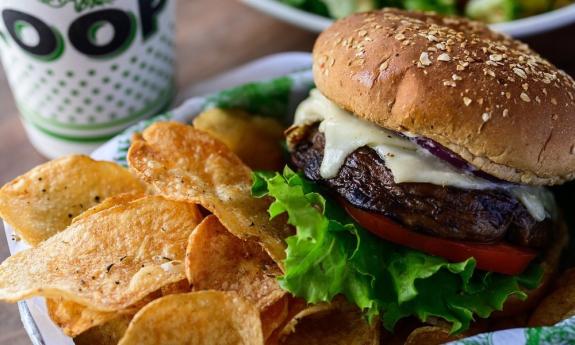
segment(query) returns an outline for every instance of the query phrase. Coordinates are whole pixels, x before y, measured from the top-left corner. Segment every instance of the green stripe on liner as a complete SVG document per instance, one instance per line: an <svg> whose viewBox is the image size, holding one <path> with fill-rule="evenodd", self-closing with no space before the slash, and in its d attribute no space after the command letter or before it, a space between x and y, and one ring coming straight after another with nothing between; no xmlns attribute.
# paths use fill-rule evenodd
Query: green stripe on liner
<svg viewBox="0 0 575 345"><path fill-rule="evenodd" d="M27 120L26 118L26 122L44 134L49 136L60 140L78 143L102 143L112 138L121 132L103 136L87 137L83 137L63 135L53 132L42 127L37 124Z"/></svg>
<svg viewBox="0 0 575 345"><path fill-rule="evenodd" d="M173 83L168 90L162 92L162 94L153 102L129 116L124 118L100 124L79 124L63 123L52 119L46 118L30 110L23 104L19 102L17 104L22 115L30 122L44 127L51 126L66 129L93 130L111 128L120 125L128 123L153 111L157 113L159 109L164 109L171 101L175 93L175 88Z"/></svg>
<svg viewBox="0 0 575 345"><path fill-rule="evenodd" d="M24 119L25 121L36 129L45 134L49 136L60 140L78 143L103 143L124 132L126 129L122 129L112 134L102 136L86 137L82 137L66 135L62 135L49 130L44 128L37 124L32 122L25 118ZM169 107L169 101L157 111L158 115L166 111Z"/></svg>

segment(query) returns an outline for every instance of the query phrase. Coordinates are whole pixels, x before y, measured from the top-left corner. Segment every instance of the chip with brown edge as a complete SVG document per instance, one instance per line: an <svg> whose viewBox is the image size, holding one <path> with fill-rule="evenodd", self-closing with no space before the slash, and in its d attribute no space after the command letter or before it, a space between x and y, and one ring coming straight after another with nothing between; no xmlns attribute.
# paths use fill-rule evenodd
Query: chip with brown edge
<svg viewBox="0 0 575 345"><path fill-rule="evenodd" d="M13 227L18 236L31 245L36 245L63 230L69 225L74 217L108 197L127 192L144 192L146 187L126 169L112 162L96 161L86 156L74 155L57 159L38 166L21 176L4 185L0 190L0 216Z"/></svg>
<svg viewBox="0 0 575 345"><path fill-rule="evenodd" d="M13 302L35 296L54 298L60 297L99 311L116 311L126 309L161 287L185 279L183 262L189 235L201 220L201 215L196 205L185 202L169 200L159 196L148 196L128 203L107 209L80 220L36 247L18 253L6 259L0 266L0 300Z"/></svg>
<svg viewBox="0 0 575 345"><path fill-rule="evenodd" d="M128 314L134 314L137 310L133 306L126 310L119 312L104 312L91 309L77 303L61 298L52 299L48 298L46 303L48 314L53 322L60 327L65 334L71 337L74 337L91 328L105 323L118 317L119 313ZM72 224L82 219L109 208L130 202L145 196L141 193L125 193L107 198L102 202L82 213L73 219ZM139 301L140 307L144 305ZM151 300L150 296L145 299Z"/></svg>
<svg viewBox="0 0 575 345"><path fill-rule="evenodd" d="M462 335L457 335L450 334L449 329L440 327L432 326L424 326L415 329L410 333L405 341L405 345L438 345L443 344L461 339L466 336Z"/></svg>
<svg viewBox="0 0 575 345"><path fill-rule="evenodd" d="M120 314L116 312L102 312L87 308L80 304L60 298L55 299L47 299L46 303L48 314L53 322L67 335L71 337L74 337L91 328L108 322L118 317Z"/></svg>
<svg viewBox="0 0 575 345"><path fill-rule="evenodd" d="M211 215L203 220L190 236L185 263L186 274L195 291L204 290L235 291L241 296L253 302L262 314L262 325L265 339L286 319L288 309L286 292L280 288L276 277L282 274L280 269L258 243L251 241L246 241L238 238L227 231L215 216Z"/></svg>
<svg viewBox="0 0 575 345"><path fill-rule="evenodd" d="M297 344L301 344L312 345L316 344L351 345L376 345L380 343L380 328L379 321L375 320L371 325L367 322L361 310L342 299L337 299L329 305L321 305L317 307L313 306L305 310L293 320L297 320L292 329L293 332L286 334L280 340L280 344L286 345Z"/></svg>
<svg viewBox="0 0 575 345"><path fill-rule="evenodd" d="M555 324L574 315L575 315L575 269L569 269L561 274L557 282L557 287L548 294L535 309L531 315L528 324L530 327L539 326L550 326Z"/></svg>
<svg viewBox="0 0 575 345"><path fill-rule="evenodd" d="M200 114L194 119L193 124L196 129L202 130L225 143L246 165L255 170L280 170L285 164L284 157L280 143L284 138L283 132L284 128L278 121L272 118L248 114L244 111L236 109L226 109L212 108Z"/></svg>
<svg viewBox="0 0 575 345"><path fill-rule="evenodd" d="M149 127L140 135L135 135L128 156L130 168L142 179L153 186L159 193L173 199L190 201L201 205L217 216L221 223L234 235L245 240L254 240L261 244L275 262L281 267L285 254L285 239L294 232L280 216L271 221L268 212L269 200L252 198L251 193L251 170L221 142L206 133L180 123L170 122L160 122Z"/></svg>
<svg viewBox="0 0 575 345"><path fill-rule="evenodd" d="M119 345L210 345L214 344L223 345L264 345L259 312L254 305L233 292L209 291L200 291L184 294L171 295L159 299L149 304L138 312L133 319Z"/></svg>
<svg viewBox="0 0 575 345"><path fill-rule="evenodd" d="M61 299L46 299L48 313L53 322L60 327L65 334L71 337L75 337L89 329L105 324L124 315L132 316L139 310L147 304L156 299L166 295L189 292L190 288L188 281L186 279L163 286L157 291L150 294L140 301L126 309L115 312L103 312L94 310L77 303Z"/></svg>

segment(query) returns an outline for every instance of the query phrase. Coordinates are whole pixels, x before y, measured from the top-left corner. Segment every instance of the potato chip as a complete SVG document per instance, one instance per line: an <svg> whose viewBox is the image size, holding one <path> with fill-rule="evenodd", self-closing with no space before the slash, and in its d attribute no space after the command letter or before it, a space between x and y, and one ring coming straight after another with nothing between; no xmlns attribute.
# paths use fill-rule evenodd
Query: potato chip
<svg viewBox="0 0 575 345"><path fill-rule="evenodd" d="M550 326L565 319L575 315L575 269L569 269L558 278L557 284L558 284L557 288L544 298L534 311L531 316L528 323L529 326Z"/></svg>
<svg viewBox="0 0 575 345"><path fill-rule="evenodd" d="M140 301L126 309L115 312L103 312L94 310L77 303L61 299L47 299L46 303L49 315L53 322L61 328L65 334L71 337L75 337L89 329L97 326L102 325L123 315L133 316L139 310L147 304L156 299L166 295L190 292L190 287L188 282L185 278L184 280L163 286L159 290L150 294Z"/></svg>
<svg viewBox="0 0 575 345"><path fill-rule="evenodd" d="M460 339L464 337L463 335L449 335L449 329L444 328L432 326L423 326L425 327L420 327L411 332L405 341L405 345L438 345L443 344Z"/></svg>
<svg viewBox="0 0 575 345"><path fill-rule="evenodd" d="M162 296L165 296L173 294L177 294L186 293L191 291L191 287L190 284L187 279L183 279L183 280L166 285L161 287L160 291Z"/></svg>
<svg viewBox="0 0 575 345"><path fill-rule="evenodd" d="M38 246L18 253L5 260L0 267L0 300L13 302L34 296L59 297L101 311L116 311L126 309L163 286L186 279L183 264L189 235L202 218L196 205L166 199L160 196L148 196L128 203L107 209L78 221L62 232L52 237Z"/></svg>
<svg viewBox="0 0 575 345"><path fill-rule="evenodd" d="M287 317L287 299L280 301L287 293L279 287L276 277L282 273L275 263L257 242L241 240L227 231L215 216L211 215L203 220L194 231L190 237L185 261L186 275L195 290L207 290L234 291L255 304L262 313L262 325L265 338Z"/></svg>
<svg viewBox="0 0 575 345"><path fill-rule="evenodd" d="M61 328L64 333L70 337L74 337L90 328L103 324L118 317L120 315L116 312L102 312L87 308L80 304L59 298L57 299L47 299L46 302L48 313L51 319L57 326Z"/></svg>
<svg viewBox="0 0 575 345"><path fill-rule="evenodd" d="M253 302L258 308L263 309L278 300L286 294L280 287L276 278L281 272L275 263L261 247L255 242L241 240L228 232L214 215L205 218L195 230L190 237L185 263L187 276L195 290L208 290L235 291L241 296Z"/></svg>
<svg viewBox="0 0 575 345"><path fill-rule="evenodd" d="M314 309L313 307L305 311L296 317L298 321L293 332L286 335L281 339L280 343L286 345L307 344L305 345L321 344L364 345L379 344L380 332L379 320L375 320L372 325L368 323L359 309L345 301L337 300L330 305L321 305Z"/></svg>
<svg viewBox="0 0 575 345"><path fill-rule="evenodd" d="M279 339L282 339L286 336L294 332L296 326L300 319L313 314L323 312L334 308L336 304L330 303L321 303L312 305L308 305L306 301L302 299L288 295L286 296L287 302L287 310L286 315L279 325L276 326L273 332L266 340L267 345L279 344ZM262 315L262 325L264 322L264 315Z"/></svg>
<svg viewBox="0 0 575 345"><path fill-rule="evenodd" d="M63 230L69 225L74 217L108 197L127 192L144 192L144 185L125 169L113 162L95 161L88 157L78 155L60 158L41 165L8 183L0 189L0 216L15 229L16 233L29 244L36 245Z"/></svg>
<svg viewBox="0 0 575 345"><path fill-rule="evenodd" d="M74 344L79 345L117 345L118 343L124 335L134 315L121 315L114 319L109 321L106 323L90 329L75 337L74 338Z"/></svg>
<svg viewBox="0 0 575 345"><path fill-rule="evenodd" d="M280 299L271 304L264 309L260 309L260 318L262 325L262 331L267 344L268 340L272 339L274 334L278 332L278 330L283 329L285 326L293 316L290 312L290 304L292 297L287 294Z"/></svg>
<svg viewBox="0 0 575 345"><path fill-rule="evenodd" d="M201 291L184 294L171 295L159 299L149 304L137 313L127 330L119 345L200 345L204 344L209 345L215 344L222 345L241 345L264 344L258 310L254 305L232 292L208 291Z"/></svg>
<svg viewBox="0 0 575 345"><path fill-rule="evenodd" d="M145 196L145 193L139 193L135 192L133 193L125 193L106 198L100 203L92 207L75 217L72 221L72 224L82 219L90 216L101 211L112 207L130 202L136 200Z"/></svg>
<svg viewBox="0 0 575 345"><path fill-rule="evenodd" d="M164 287L162 289L151 293L142 300L129 307L129 308L113 312L106 312L94 310L77 303L60 298L54 299L46 299L48 314L53 322L68 336L74 337L82 333L91 328L102 325L123 315L133 315L144 306L154 300L163 296L161 291Z"/></svg>
<svg viewBox="0 0 575 345"><path fill-rule="evenodd" d="M47 298L46 302L48 314L53 322L61 328L67 336L74 337L90 328L103 324L118 317L119 312L103 312L94 310L77 303L60 298L54 299ZM107 198L102 202L77 216L71 221L74 223L84 218L92 215L103 210L135 200L144 196L144 194L138 193L125 193L119 195ZM131 311L131 314L135 314L136 310ZM130 314L128 311L123 314Z"/></svg>
<svg viewBox="0 0 575 345"><path fill-rule="evenodd" d="M240 110L234 110L214 108L204 112L194 119L193 123L194 127L207 133L220 140L230 148L246 165L255 170L280 170L285 164L283 153L280 143L284 138L282 125L277 121L271 118L252 115Z"/></svg>
<svg viewBox="0 0 575 345"><path fill-rule="evenodd" d="M141 135L134 136L132 145L128 154L128 159L131 169L146 182L151 184L163 195L170 198L198 203L216 215L222 224L234 235L245 240L255 240L261 244L276 263L281 265L285 256L285 238L293 233L285 220L278 218L270 220L267 211L270 200L251 198L251 170L222 143L206 133L183 124L171 122L160 122L151 126Z"/></svg>

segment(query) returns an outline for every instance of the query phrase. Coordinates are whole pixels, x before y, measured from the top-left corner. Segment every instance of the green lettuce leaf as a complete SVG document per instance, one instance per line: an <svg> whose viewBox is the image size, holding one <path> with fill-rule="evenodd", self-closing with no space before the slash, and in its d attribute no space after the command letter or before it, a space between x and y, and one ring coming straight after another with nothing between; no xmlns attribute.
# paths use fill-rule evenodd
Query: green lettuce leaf
<svg viewBox="0 0 575 345"><path fill-rule="evenodd" d="M414 316L425 322L429 317L439 317L452 324L451 332L461 332L468 328L475 316L486 318L495 310L501 310L504 303L509 296L526 297L520 286L531 288L537 286L541 277L541 269L534 265L520 276L515 277L475 270L475 260L471 258L460 263L451 263L441 258L393 244L376 237L356 224L337 203L322 194L321 188L286 167L282 173L254 172L252 192L255 197L269 196L274 199L268 210L271 218L285 213L288 217L288 222L296 228L297 234L286 239L287 245L284 275L278 279L282 288L310 303L329 301L339 294L343 294L348 300L364 310L370 320L377 316L381 317L386 328L392 330L397 322L403 318Z"/></svg>

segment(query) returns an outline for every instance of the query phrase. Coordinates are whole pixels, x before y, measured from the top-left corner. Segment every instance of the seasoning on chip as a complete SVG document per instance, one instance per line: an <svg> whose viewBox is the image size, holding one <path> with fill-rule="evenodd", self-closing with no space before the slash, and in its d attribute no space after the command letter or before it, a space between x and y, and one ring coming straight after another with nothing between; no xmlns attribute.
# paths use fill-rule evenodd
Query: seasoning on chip
<svg viewBox="0 0 575 345"><path fill-rule="evenodd" d="M190 203L168 200L160 196L149 196L104 210L78 221L62 232L52 237L38 246L18 253L5 260L0 266L0 300L13 302L35 296L55 298L60 297L99 311L116 311L128 308L163 286L185 279L183 263L188 237L202 217L197 207Z"/></svg>
<svg viewBox="0 0 575 345"><path fill-rule="evenodd" d="M270 220L267 211L269 204L268 199L256 199L251 196L251 170L232 152L221 142L206 133L180 123L170 122L159 122L147 128L142 135L135 135L128 156L130 168L142 179L153 186L161 194L174 199L198 203L213 213L232 234L244 240L250 239L258 242L263 246L274 261L281 267L285 254L285 240L293 231L281 217Z"/></svg>
<svg viewBox="0 0 575 345"><path fill-rule="evenodd" d="M0 190L0 215L7 223L11 225L19 236L31 245L36 245L63 230L71 223L73 218L109 197L126 192L136 192L143 193L145 189L142 183L137 179L126 169L112 162L96 161L86 156L75 155L65 157L48 162L37 167L3 186Z"/></svg>
<svg viewBox="0 0 575 345"><path fill-rule="evenodd" d="M196 291L203 290L235 291L241 296L249 300L256 305L262 314L262 325L265 337L269 336L273 330L281 324L287 316L288 306L286 293L279 285L277 279L281 272L275 263L257 242L240 240L225 229L215 216L211 215L204 219L191 235L186 255L185 266L189 281Z"/></svg>

